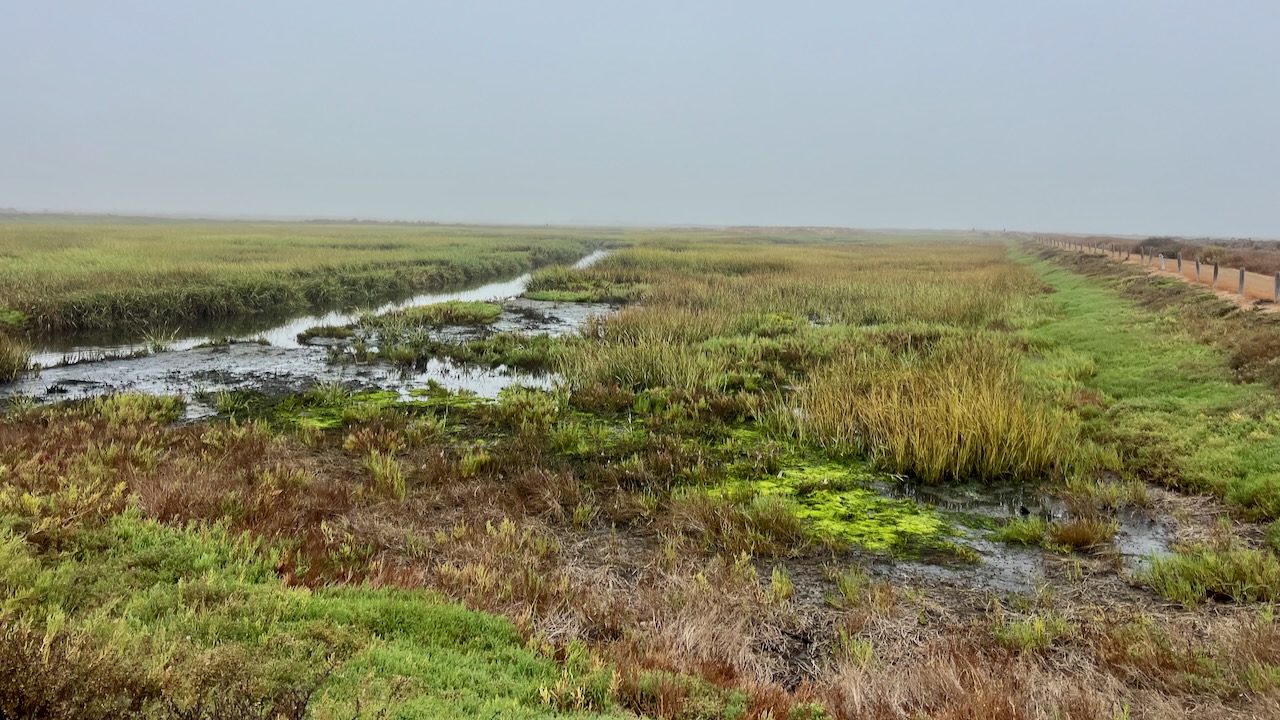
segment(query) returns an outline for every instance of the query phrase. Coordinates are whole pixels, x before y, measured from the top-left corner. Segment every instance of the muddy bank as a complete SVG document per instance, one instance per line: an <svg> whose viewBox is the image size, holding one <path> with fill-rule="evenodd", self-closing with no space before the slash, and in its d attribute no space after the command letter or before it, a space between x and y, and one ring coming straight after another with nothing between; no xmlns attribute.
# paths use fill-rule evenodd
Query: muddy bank
<svg viewBox="0 0 1280 720"><path fill-rule="evenodd" d="M370 310L299 316L263 330L232 337L201 335L155 341L152 345L133 343L40 350L32 360L41 368L16 381L0 386L0 399L24 396L39 402L54 402L120 392L177 395L187 397L189 418L212 414L212 409L197 399L220 391L253 389L275 394L301 391L320 383L338 382L353 388L395 390L405 394L433 382L455 390L467 390L489 398L511 384L548 387L552 379L505 369L480 369L444 360L433 360L409 372L386 365L346 365L330 363L328 347L301 343L298 334L318 325L348 325ZM572 332L591 314L609 309L605 306L562 304L518 299L532 276L526 275L451 292L418 295L374 309L378 313L449 301L502 301L504 314L487 331L515 331L531 334L561 335ZM440 339L461 340L472 330L442 327ZM586 267L606 255L602 250L582 258L574 267Z"/></svg>

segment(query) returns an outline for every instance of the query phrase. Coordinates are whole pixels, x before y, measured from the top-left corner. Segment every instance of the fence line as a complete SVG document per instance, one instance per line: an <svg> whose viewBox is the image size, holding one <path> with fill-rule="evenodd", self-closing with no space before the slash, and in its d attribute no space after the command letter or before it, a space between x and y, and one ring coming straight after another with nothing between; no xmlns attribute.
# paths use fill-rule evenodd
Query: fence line
<svg viewBox="0 0 1280 720"><path fill-rule="evenodd" d="M1216 292L1221 282L1231 282L1222 275L1235 270L1235 281L1230 288L1221 288L1247 299L1267 300L1280 303L1280 272L1276 272L1273 277L1258 273L1247 272L1243 267L1234 269L1222 267L1217 262L1211 264L1211 276L1206 280L1201 261L1197 256L1193 263L1185 263L1181 251L1171 258L1143 246L1138 246L1136 250L1138 264L1154 271L1174 272L1190 282L1206 285ZM1104 255L1123 263L1133 262L1134 248L1130 246L1121 248L1113 244L1080 241L1050 236L1032 236L1032 240L1040 244L1083 253ZM1176 262L1175 269L1168 269L1167 264L1171 261Z"/></svg>

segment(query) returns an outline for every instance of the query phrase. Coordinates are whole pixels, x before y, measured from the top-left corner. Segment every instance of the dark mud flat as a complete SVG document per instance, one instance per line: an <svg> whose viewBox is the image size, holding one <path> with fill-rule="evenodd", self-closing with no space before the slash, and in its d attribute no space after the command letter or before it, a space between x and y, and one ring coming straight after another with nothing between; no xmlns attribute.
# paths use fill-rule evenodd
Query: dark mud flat
<svg viewBox="0 0 1280 720"><path fill-rule="evenodd" d="M507 386L550 387L551 377L511 371L504 368L482 369L434 358L409 371L384 364L362 365L332 364L328 347L299 343L297 335L316 325L345 325L354 323L364 312L334 312L323 315L298 317L269 329L215 342L216 335L198 335L165 342L159 353L139 344L70 347L62 350L45 349L34 358L43 369L0 387L0 398L28 397L37 402L56 402L124 392L185 396L189 420L214 414L212 409L197 400L208 393L230 390L256 390L275 396L302 391L321 383L339 383L358 390L395 390L407 397L412 390L435 384L492 398ZM454 292L420 295L376 309L382 312L449 301L502 301L505 307L501 319L483 332L511 331L532 334L563 335L574 331L589 315L610 310L608 306L549 303L518 298L531 278L527 275ZM462 340L475 335L473 328L443 328L438 332L441 340ZM600 259L605 253L598 250L575 264L581 268Z"/></svg>
<svg viewBox="0 0 1280 720"><path fill-rule="evenodd" d="M436 383L454 390L466 390L485 397L494 397L505 387L516 384L548 388L551 378L501 370L481 370L446 361L430 360L425 369L406 373L385 364L355 367L329 364L324 348L280 348L249 343L236 343L229 345L155 354L133 359L108 360L51 368L0 389L0 397L29 396L41 403L92 397L117 392L133 392L161 395L183 395L187 400L187 418L192 419L215 414L213 409L195 399L206 394L226 390L256 390L273 396L302 391L323 383L338 383L360 390L396 390L407 398L411 390Z"/></svg>

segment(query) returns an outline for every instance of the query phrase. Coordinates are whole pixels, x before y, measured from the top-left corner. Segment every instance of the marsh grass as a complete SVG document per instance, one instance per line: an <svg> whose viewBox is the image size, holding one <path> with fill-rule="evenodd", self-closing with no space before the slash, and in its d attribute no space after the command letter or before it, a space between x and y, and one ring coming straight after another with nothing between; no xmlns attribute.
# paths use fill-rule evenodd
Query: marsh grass
<svg viewBox="0 0 1280 720"><path fill-rule="evenodd" d="M1026 545L1036 545L1063 552L1074 550L1091 550L1107 546L1113 541L1119 526L1114 519L1098 516L1085 516L1049 521L1037 516L1030 517L1011 519L991 533L993 538L1008 543Z"/></svg>
<svg viewBox="0 0 1280 720"><path fill-rule="evenodd" d="M1221 303L1215 296L1176 281L1166 288L1140 272L1097 257L1047 251L1038 258L1022 256L1053 288L1054 315L1025 333L1039 355L1053 359L1065 348L1092 367L1061 383L1075 393L1086 392L1093 401L1077 405L1084 438L1111 454L1107 464L1127 487L1147 482L1183 491L1213 493L1253 520L1280 517L1280 406L1273 387L1255 381L1256 373L1233 370L1228 338L1236 335L1236 323L1257 323L1252 330L1273 340L1280 337L1280 325ZM1081 486L1090 497L1099 495Z"/></svg>
<svg viewBox="0 0 1280 720"><path fill-rule="evenodd" d="M1043 543L1048 535L1049 527L1048 521L1041 517L1032 515L1024 518L1014 518L994 530L992 534L993 538L1003 542L1025 545L1039 545Z"/></svg>
<svg viewBox="0 0 1280 720"><path fill-rule="evenodd" d="M1087 584L1049 572L1033 594L993 594L953 561L954 582L902 582L897 536L948 538L947 512L882 493L874 463L937 480L1058 476L1087 523L1041 522L1021 528L1023 540L1060 549L1070 540L1085 548L1114 531L1105 514L1137 498L1127 454L1071 446L1076 418L1095 430L1124 398L1094 385L1109 378L1109 360L1039 331L1074 317L997 243L886 238L817 230L648 233L586 273L547 273L566 288L583 278L637 290L639 303L588 323L581 336L545 342L514 336L458 346L478 358L529 356L566 374L555 389L512 388L493 401L431 387L402 397L326 384L300 395L228 392L218 421L179 425L173 400L126 397L23 411L0 419L0 605L27 628L0 642L0 694L15 687L7 667L41 667L44 695L118 701L102 684L142 683L148 713L175 701L192 718L224 699L242 718L305 694L308 717L519 717L639 715L667 718L1071 718L1121 717L1130 705L1153 717L1274 715L1280 704L1280 631L1251 607L1195 614L1160 606L1142 623L1143 595L1116 580ZM1251 599L1258 593L1217 594L1210 588L1265 585L1267 563L1240 556L1244 569L1197 568L1203 589L1186 596ZM99 675L97 657L126 671L77 694L74 684ZM1252 434L1267 428L1264 412L1229 420ZM924 443L895 460L890 450L918 435ZM416 343L429 331L402 323L397 332ZM1074 567L1109 573L1104 561L1075 558ZM1100 470L1122 476L1113 485L1095 481ZM52 666L31 664L46 644ZM836 404L843 393L868 409Z"/></svg>
<svg viewBox="0 0 1280 720"><path fill-rule="evenodd" d="M205 322L312 309L370 305L418 292L518 274L545 265L571 262L614 237L617 233L512 229L498 235L485 229L365 224L127 222L113 221L22 222L0 221L0 254L7 258L0 272L0 308L24 330L41 333L85 331L139 332L159 324L182 328Z"/></svg>
<svg viewBox="0 0 1280 720"><path fill-rule="evenodd" d="M1091 516L1089 517L1076 517L1052 523L1048 529L1048 537L1051 542L1057 545L1074 549L1093 549L1109 545L1113 541L1118 530L1118 523L1114 519L1102 517Z"/></svg>
<svg viewBox="0 0 1280 720"><path fill-rule="evenodd" d="M607 267L595 266L583 269L559 267L541 269L534 273L524 293L528 299L558 302L628 303L640 300L649 288L644 275L623 269L614 265Z"/></svg>
<svg viewBox="0 0 1280 720"><path fill-rule="evenodd" d="M306 344L315 339L331 339L340 340L352 338L356 333L352 328L345 326L335 326L325 325L308 328L296 336L296 340L302 344Z"/></svg>
<svg viewBox="0 0 1280 720"><path fill-rule="evenodd" d="M376 327L397 326L402 325L412 327L424 326L437 328L449 325L487 325L495 322L501 317L502 307L494 303L475 301L450 301L428 305L412 307L388 313L373 320L370 324Z"/></svg>
<svg viewBox="0 0 1280 720"><path fill-rule="evenodd" d="M1201 546L1171 555L1154 557L1139 578L1165 598L1189 608L1210 600L1241 602L1280 602L1280 561L1271 552L1242 548L1227 548L1223 549Z"/></svg>
<svg viewBox="0 0 1280 720"><path fill-rule="evenodd" d="M565 343L563 339L541 334L528 335L510 332L500 332L489 336L461 343L437 340L429 337L423 338L411 347L413 355L412 362L419 362L427 358L447 358L460 362L471 363L487 367L503 367L531 371L547 371L555 367L564 353Z"/></svg>
<svg viewBox="0 0 1280 720"><path fill-rule="evenodd" d="M29 370L31 356L29 348L21 342L11 338L0 332L0 382L5 382L16 378Z"/></svg>
<svg viewBox="0 0 1280 720"><path fill-rule="evenodd" d="M1077 435L1072 417L1030 396L1020 379L1020 359L1014 351L995 342L979 340L945 345L928 354L893 355L885 351L867 351L843 358L813 375L800 391L794 423L801 434L835 454L865 454L885 469L934 483L950 480L1036 480L1068 468L1074 461Z"/></svg>
<svg viewBox="0 0 1280 720"><path fill-rule="evenodd" d="M375 493L398 500L403 500L406 494L406 481L401 464L394 455L374 448L365 458L363 465L365 469L369 474L369 487Z"/></svg>

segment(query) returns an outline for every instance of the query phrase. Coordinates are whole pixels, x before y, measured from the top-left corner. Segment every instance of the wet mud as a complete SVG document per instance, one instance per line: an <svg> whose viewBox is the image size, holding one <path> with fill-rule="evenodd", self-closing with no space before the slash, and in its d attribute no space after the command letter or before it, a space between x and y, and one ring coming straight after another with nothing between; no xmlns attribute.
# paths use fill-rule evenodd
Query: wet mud
<svg viewBox="0 0 1280 720"><path fill-rule="evenodd" d="M440 339L462 341L480 332L517 331L529 334L561 335L572 332L591 314L609 310L608 306L541 302L519 298L532 276L527 275L455 291L419 295L373 309L298 316L268 328L231 337L205 333L164 340L162 346L127 343L40 349L32 359L39 369L13 382L0 386L0 399L26 397L40 403L87 398L118 392L179 395L186 399L188 420L215 414L212 408L198 399L223 390L256 390L273 396L302 391L323 383L339 383L357 390L395 390L407 398L412 390L436 384L452 390L463 390L494 398L503 388L517 384L534 387L550 387L553 378L502 369L483 369L435 358L408 372L388 364L354 365L330 363L328 342L300 343L298 335L309 328L322 325L341 326L355 323L361 316L448 301L501 301L504 313L497 322L481 331L470 328L440 328ZM602 250L582 258L574 267L586 267L606 255Z"/></svg>

